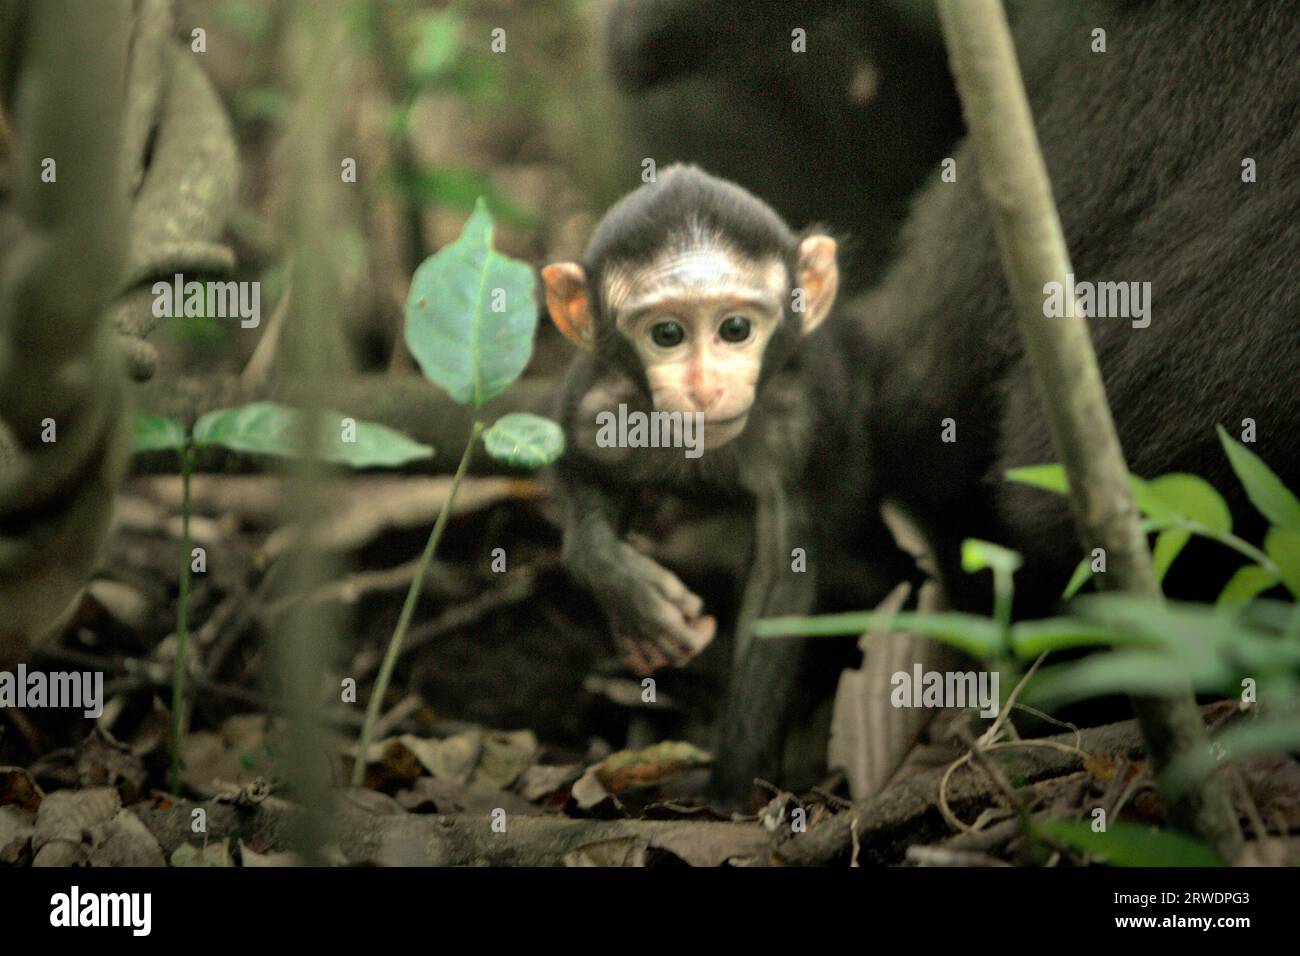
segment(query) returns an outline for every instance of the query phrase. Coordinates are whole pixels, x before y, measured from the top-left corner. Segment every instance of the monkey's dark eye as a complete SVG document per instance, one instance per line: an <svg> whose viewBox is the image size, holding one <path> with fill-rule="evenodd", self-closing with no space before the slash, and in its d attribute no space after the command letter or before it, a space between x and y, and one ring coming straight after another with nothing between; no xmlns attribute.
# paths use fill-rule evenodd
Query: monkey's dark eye
<svg viewBox="0 0 1300 956"><path fill-rule="evenodd" d="M682 343L685 337L684 328L677 322L672 321L658 323L651 328L651 338L657 346L668 348L674 347Z"/></svg>
<svg viewBox="0 0 1300 956"><path fill-rule="evenodd" d="M726 318L722 323L719 330L719 334L724 341L735 343L744 342L751 334L751 321L741 316L734 315Z"/></svg>

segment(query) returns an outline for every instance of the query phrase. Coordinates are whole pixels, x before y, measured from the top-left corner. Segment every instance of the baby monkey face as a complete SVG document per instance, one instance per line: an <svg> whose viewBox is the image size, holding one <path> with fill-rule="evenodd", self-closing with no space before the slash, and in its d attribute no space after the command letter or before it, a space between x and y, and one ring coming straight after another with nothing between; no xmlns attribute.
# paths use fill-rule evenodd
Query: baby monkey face
<svg viewBox="0 0 1300 956"><path fill-rule="evenodd" d="M704 446L711 449L731 441L744 430L755 396L767 344L784 317L784 294L789 284L784 265L776 259L758 263L737 257L732 251L716 248L693 248L670 252L639 268L611 270L606 283L606 301L619 332L629 341L642 362L655 410L700 415L704 426Z"/></svg>
<svg viewBox="0 0 1300 956"><path fill-rule="evenodd" d="M557 328L581 349L599 349L596 323L608 323L630 344L644 372L655 411L696 415L704 428L703 447L718 448L742 434L755 402L768 343L783 322L793 322L804 335L816 328L828 315L838 287L835 241L824 235L807 236L797 247L795 276L790 275L781 257L757 258L740 253L725 236L690 228L664 244L661 251L635 263L616 262L594 270L604 276L602 289L590 289L586 269L574 262L555 263L542 269L548 310Z"/></svg>

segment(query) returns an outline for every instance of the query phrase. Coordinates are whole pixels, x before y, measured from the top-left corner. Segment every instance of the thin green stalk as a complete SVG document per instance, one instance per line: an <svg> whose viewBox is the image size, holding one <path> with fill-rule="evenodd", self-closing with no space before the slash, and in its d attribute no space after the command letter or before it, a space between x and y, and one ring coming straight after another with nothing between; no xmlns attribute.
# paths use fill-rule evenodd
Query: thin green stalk
<svg viewBox="0 0 1300 956"><path fill-rule="evenodd" d="M1193 533L1215 541L1224 545L1251 559L1277 577L1280 577L1280 570L1275 562L1265 553L1248 542L1230 533L1220 534L1195 523L1190 523L1189 528Z"/></svg>
<svg viewBox="0 0 1300 956"><path fill-rule="evenodd" d="M190 483L194 453L192 444L187 443L181 454L182 502L182 545L183 553L177 611L177 641L172 693L170 787L174 793L179 793L181 765L180 752L184 723L187 630L188 626L188 604L191 570L190 514L191 510Z"/></svg>
<svg viewBox="0 0 1300 956"><path fill-rule="evenodd" d="M992 568L994 581L994 600L993 617L1001 626L1005 635L1009 633L1014 595L1013 575L1010 569L1005 567L995 566ZM1009 639L1003 645L1009 647Z"/></svg>
<svg viewBox="0 0 1300 956"><path fill-rule="evenodd" d="M475 418L468 441L455 473L449 495L439 513L416 569L397 623L370 695L360 738L351 781L353 786L363 786L365 778L366 757L385 694L409 627L428 568L435 553L450 515L460 484L468 466L477 439L483 428L482 422Z"/></svg>

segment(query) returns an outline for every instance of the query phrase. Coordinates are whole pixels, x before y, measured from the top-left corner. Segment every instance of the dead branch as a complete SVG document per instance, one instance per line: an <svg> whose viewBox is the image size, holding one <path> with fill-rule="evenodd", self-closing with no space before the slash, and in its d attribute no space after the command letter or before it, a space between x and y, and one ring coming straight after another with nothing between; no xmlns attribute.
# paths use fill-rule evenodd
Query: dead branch
<svg viewBox="0 0 1300 956"><path fill-rule="evenodd" d="M776 850L782 862L793 865L824 865L848 856L855 828L861 862L865 865L896 864L911 844L949 832L937 805L941 781L948 768L939 766L901 780L872 797L857 804L856 812L839 814L801 834L784 834ZM1010 777L1029 783L1076 772L1082 768L1084 756L1072 751L1075 747L1087 754L1140 759L1144 753L1144 741L1136 721L1131 720L1083 730L1077 738L1073 732L1045 738L1041 742L1062 745L996 749L986 755ZM967 816L988 805L1001 788L984 773L971 770L954 776L948 788L948 800L954 812ZM1216 705L1210 705L1202 712L1209 717L1218 714Z"/></svg>

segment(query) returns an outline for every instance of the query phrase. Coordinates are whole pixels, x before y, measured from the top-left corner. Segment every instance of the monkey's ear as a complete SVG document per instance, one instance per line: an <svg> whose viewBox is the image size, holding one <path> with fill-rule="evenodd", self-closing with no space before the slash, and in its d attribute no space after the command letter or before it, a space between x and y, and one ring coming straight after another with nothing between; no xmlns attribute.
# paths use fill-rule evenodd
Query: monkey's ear
<svg viewBox="0 0 1300 956"><path fill-rule="evenodd" d="M836 241L827 235L817 234L803 239L799 247L797 285L804 290L804 310L802 316L802 330L805 335L814 330L829 314L838 290L838 267L836 259Z"/></svg>
<svg viewBox="0 0 1300 956"><path fill-rule="evenodd" d="M546 292L546 300L549 313L554 324L565 337L581 348L589 350L593 347L594 333L590 311L586 276L581 266L571 262L560 262L543 267L541 273Z"/></svg>

